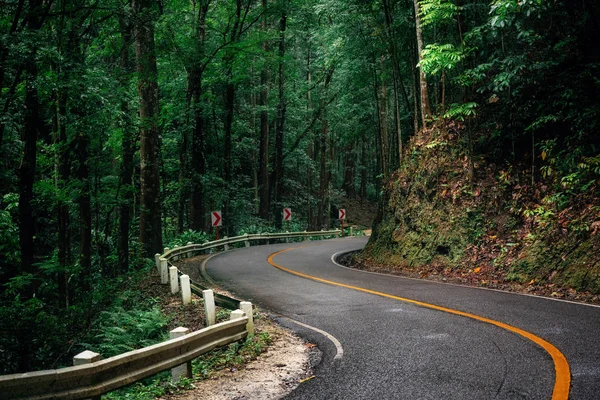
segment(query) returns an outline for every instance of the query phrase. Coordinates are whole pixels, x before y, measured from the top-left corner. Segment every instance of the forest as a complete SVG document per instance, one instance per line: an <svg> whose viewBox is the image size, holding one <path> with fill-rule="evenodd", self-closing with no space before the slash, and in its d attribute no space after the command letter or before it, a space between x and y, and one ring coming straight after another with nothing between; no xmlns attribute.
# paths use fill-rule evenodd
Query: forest
<svg viewBox="0 0 600 400"><path fill-rule="evenodd" d="M225 235L282 230L282 207L292 207L294 215L290 230L333 228L338 211L348 199L379 205L372 238L361 258L367 268L388 264L421 274L444 273L490 284L539 282L600 294L599 250L600 206L597 191L600 180L600 5L591 0L0 0L0 277L0 374L64 366L95 330L99 313L110 305L119 284L143 270L162 247L211 239L210 211L222 209ZM473 270L489 273L481 280L472 277ZM560 261L543 263L549 256Z"/></svg>

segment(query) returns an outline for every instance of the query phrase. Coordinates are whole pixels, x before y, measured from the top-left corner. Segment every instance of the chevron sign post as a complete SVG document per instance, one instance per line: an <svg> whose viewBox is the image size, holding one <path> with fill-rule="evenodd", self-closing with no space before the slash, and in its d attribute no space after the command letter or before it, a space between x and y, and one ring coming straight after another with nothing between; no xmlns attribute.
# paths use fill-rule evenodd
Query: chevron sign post
<svg viewBox="0 0 600 400"><path fill-rule="evenodd" d="M216 232L216 239L219 240L219 226L222 226L222 212L220 211L215 211L211 212L211 223L214 228L215 226Z"/></svg>
<svg viewBox="0 0 600 400"><path fill-rule="evenodd" d="M291 208L283 208L283 220L286 221L291 221L292 218L290 217L292 216L291 212Z"/></svg>
<svg viewBox="0 0 600 400"><path fill-rule="evenodd" d="M287 227L287 231L289 231L290 222L292 218L291 208L283 208L282 217L283 215L283 221L286 221Z"/></svg>
<svg viewBox="0 0 600 400"><path fill-rule="evenodd" d="M338 219L340 220L341 226L341 232L343 238L344 236L344 221L346 218L346 210L344 209L339 209L338 212Z"/></svg>

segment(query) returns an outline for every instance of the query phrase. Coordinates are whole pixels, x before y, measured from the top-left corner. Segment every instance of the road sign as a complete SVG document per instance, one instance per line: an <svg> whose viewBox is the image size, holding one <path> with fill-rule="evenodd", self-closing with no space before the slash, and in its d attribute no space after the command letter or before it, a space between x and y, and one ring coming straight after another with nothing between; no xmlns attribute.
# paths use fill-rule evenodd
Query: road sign
<svg viewBox="0 0 600 400"><path fill-rule="evenodd" d="M343 220L346 219L346 210L344 209L339 209L338 212L338 218L339 220Z"/></svg>
<svg viewBox="0 0 600 400"><path fill-rule="evenodd" d="M291 216L291 208L283 208L283 220L286 221L290 221L292 219Z"/></svg>
<svg viewBox="0 0 600 400"><path fill-rule="evenodd" d="M211 218L212 226L215 227L222 226L222 215L221 211L213 211L211 214Z"/></svg>

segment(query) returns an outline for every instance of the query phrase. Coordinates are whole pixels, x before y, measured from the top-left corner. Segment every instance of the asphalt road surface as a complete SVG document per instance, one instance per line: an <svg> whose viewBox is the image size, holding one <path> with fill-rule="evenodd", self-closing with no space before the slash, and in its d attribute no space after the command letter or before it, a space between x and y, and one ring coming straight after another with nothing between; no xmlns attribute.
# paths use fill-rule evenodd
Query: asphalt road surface
<svg viewBox="0 0 600 400"><path fill-rule="evenodd" d="M600 308L549 299L369 273L343 268L332 261L332 254L362 248L366 243L366 238L347 238L321 241L251 247L223 253L208 261L206 271L218 284L239 296L281 316L278 321L320 347L324 359L315 369L315 378L299 385L287 398L294 399L565 399L567 390L571 399L600 399ZM317 328L321 333L294 322Z"/></svg>

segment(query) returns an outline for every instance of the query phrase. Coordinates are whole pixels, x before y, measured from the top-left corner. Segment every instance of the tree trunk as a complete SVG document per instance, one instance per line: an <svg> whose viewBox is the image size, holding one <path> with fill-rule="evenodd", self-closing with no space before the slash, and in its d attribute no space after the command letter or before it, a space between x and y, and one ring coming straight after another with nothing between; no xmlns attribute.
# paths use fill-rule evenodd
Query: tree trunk
<svg viewBox="0 0 600 400"><path fill-rule="evenodd" d="M282 202L283 198L283 178L284 174L283 155L284 130L286 113L286 103L284 87L285 80L284 73L285 39L285 34L287 18L286 11L286 0L282 0L282 6L279 30L279 51L278 55L279 59L278 74L279 102L277 112L277 119L275 143L275 172L274 176L275 196L275 206L279 208L283 206ZM282 229L282 214L279 209L275 211L276 221L276 225L278 229Z"/></svg>
<svg viewBox="0 0 600 400"><path fill-rule="evenodd" d="M421 68L419 68L420 88L421 112L422 126L426 128L426 120L431 116L431 112L429 99L428 88L425 74ZM417 46L418 57L418 61L422 62L423 40L423 36L419 13L419 7L418 0L413 0L415 16L415 22Z"/></svg>
<svg viewBox="0 0 600 400"><path fill-rule="evenodd" d="M326 110L323 114L321 132L319 143L320 148L319 155L320 172L319 179L319 194L318 213L317 215L319 228L324 228L326 224L325 219L325 210L326 198L328 187L327 155L328 120Z"/></svg>
<svg viewBox="0 0 600 400"><path fill-rule="evenodd" d="M356 195L354 183L355 163L354 155L352 153L353 147L353 143L347 143L345 151L343 157L344 173L343 171L343 189L346 193L346 197L350 198L354 198Z"/></svg>
<svg viewBox="0 0 600 400"><path fill-rule="evenodd" d="M42 129L42 123L39 112L40 108L37 87L37 82L38 73L36 57L38 49L33 45L29 52L25 68L25 105L23 139L24 144L22 161L19 170L19 201L18 205L19 213L19 235L21 259L21 273L33 273L35 223L32 206L33 194L33 186L36 174L37 152L37 141ZM40 20L42 0L30 0L30 7L27 19L27 29L31 35L42 27ZM28 295L33 295L35 288L31 288Z"/></svg>
<svg viewBox="0 0 600 400"><path fill-rule="evenodd" d="M91 273L91 257L92 235L92 220L88 161L89 157L89 136L84 132L80 131L77 134L76 144L77 142L78 166L77 175L81 185L77 200L79 208L79 228L80 240L79 263L82 270L82 290L89 290L89 281Z"/></svg>
<svg viewBox="0 0 600 400"><path fill-rule="evenodd" d="M270 201L269 174L268 158L269 144L269 123L268 118L269 116L267 108L268 104L268 70L264 65L260 75L260 81L261 91L259 99L259 106L261 107L260 118L260 134L259 157L259 195L260 199L259 212L259 216L264 219L269 219ZM265 32L267 29L266 14L263 18L262 28ZM266 54L269 50L268 41L264 41L263 48ZM267 11L267 0L262 0L263 11Z"/></svg>
<svg viewBox="0 0 600 400"><path fill-rule="evenodd" d="M204 47L206 36L206 17L210 1L206 0L201 3L198 12L196 36L196 59L190 69L190 73L188 77L188 98L191 103L191 109L194 119L194 128L192 137L191 152L191 188L190 219L192 229L196 231L206 230L207 226L205 224L206 218L203 200L204 194L204 186L202 180L206 170L205 145L205 129L204 106L202 102L203 86L203 78L204 66L201 62L205 52Z"/></svg>
<svg viewBox="0 0 600 400"><path fill-rule="evenodd" d="M367 156L365 146L366 139L366 135L363 130L363 137L361 143L361 175L360 192L360 196L361 200L365 200L367 195L367 188L366 190L367 182Z"/></svg>
<svg viewBox="0 0 600 400"><path fill-rule="evenodd" d="M232 128L233 121L236 89L233 78L233 65L235 54L233 50L229 49L224 58L225 70L225 74L227 81L225 93L225 107L226 111L224 129L224 170L223 172L225 196L223 211L223 217L225 221L230 221L229 217L231 180L232 179L231 166ZM239 41L241 33L242 15L242 4L241 0L236 0L236 14L230 36L230 45ZM231 234L232 225L229 222L225 227L225 234Z"/></svg>
<svg viewBox="0 0 600 400"><path fill-rule="evenodd" d="M387 117L387 90L386 85L382 83L381 89L380 114L381 137L382 155L382 172L386 178L389 174L388 156L389 158L388 146Z"/></svg>
<svg viewBox="0 0 600 400"><path fill-rule="evenodd" d="M121 123L123 135L121 144L122 150L122 160L120 172L119 226L118 257L119 273L126 273L129 269L129 241L131 221L131 217L133 205L133 192L132 179L134 171L134 158L136 137L131 116L131 112L127 98L123 95L120 106L122 114ZM124 17L119 17L119 21L121 37L120 72L119 82L124 94L127 89L130 77L134 69L134 63L131 51L131 46L133 42L132 33L132 26L130 22L126 21Z"/></svg>
<svg viewBox="0 0 600 400"><path fill-rule="evenodd" d="M141 160L140 179L140 243L143 249L144 256L152 258L154 254L162 251L161 202L159 166L159 135L158 120L159 116L157 70L154 37L154 28L152 16L152 0L133 0L133 6L136 18L135 29L135 39L138 79L138 89L140 101L140 156Z"/></svg>

